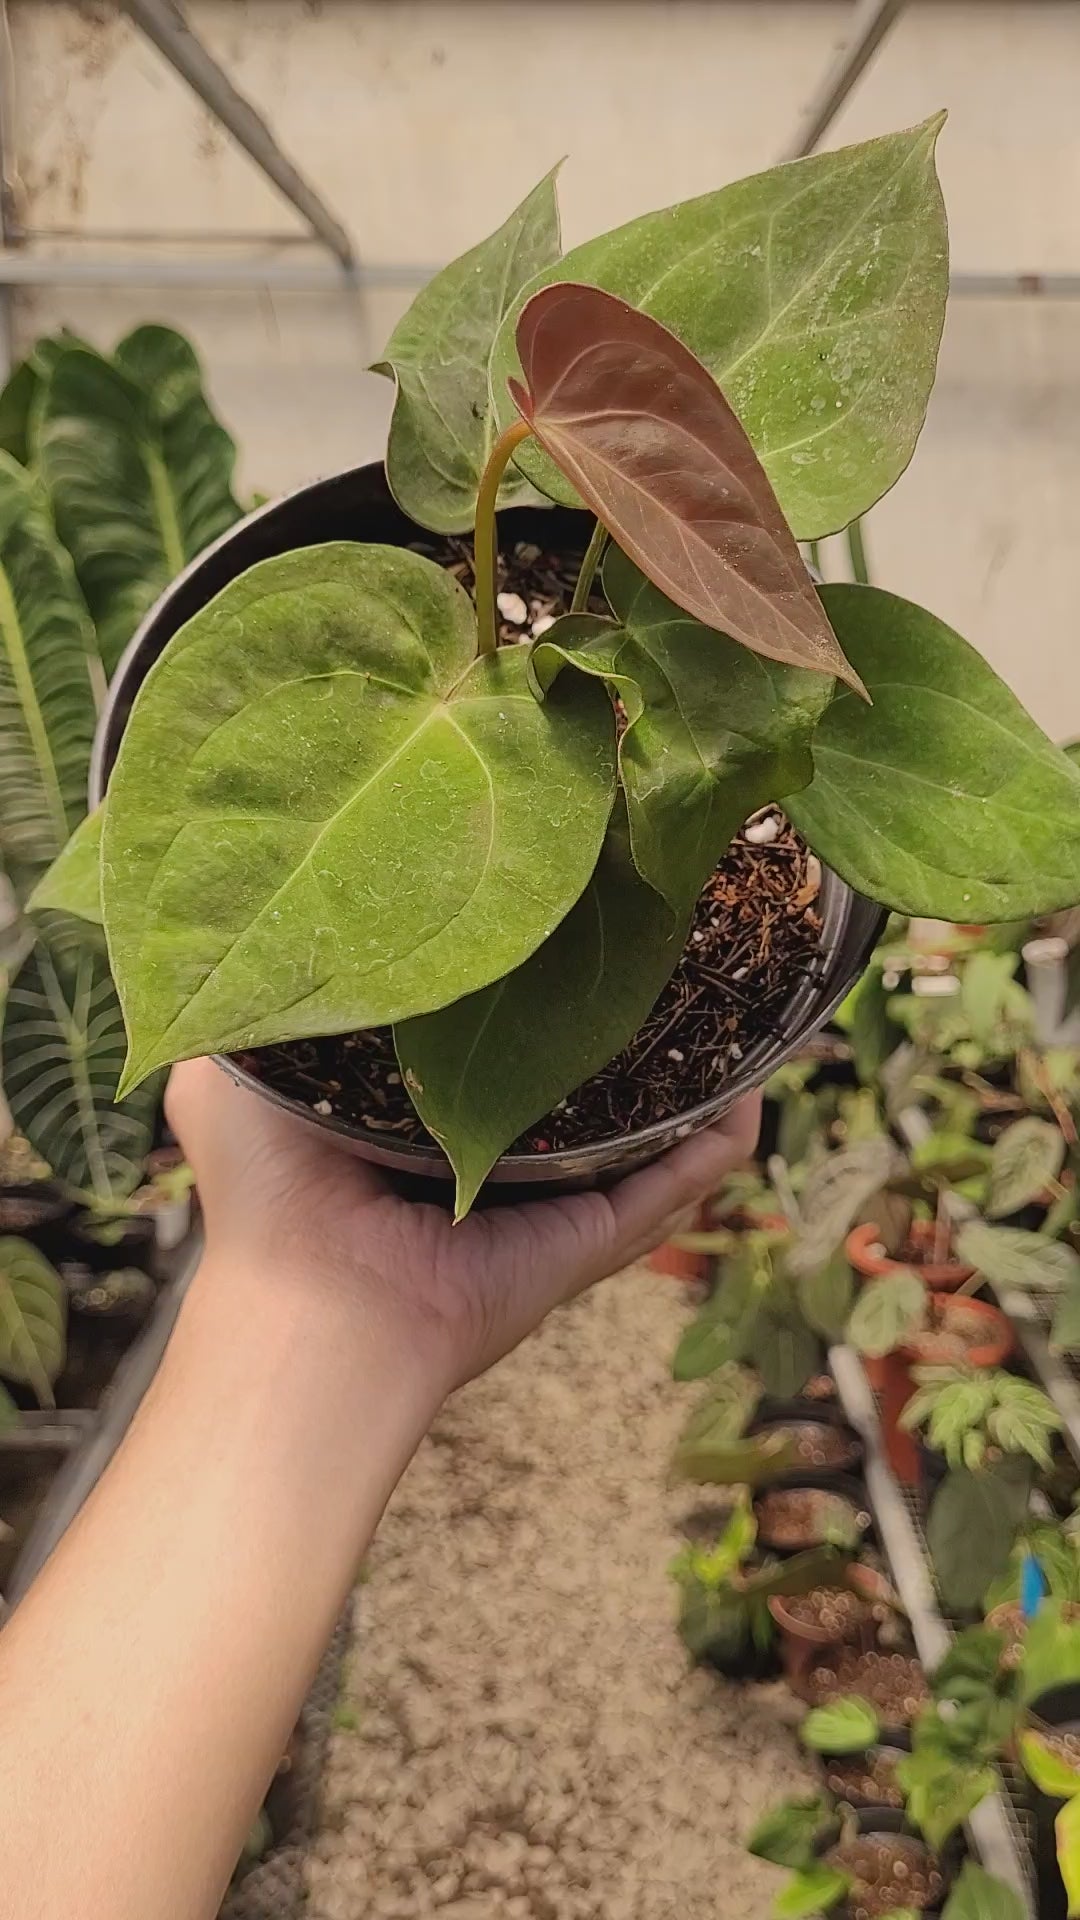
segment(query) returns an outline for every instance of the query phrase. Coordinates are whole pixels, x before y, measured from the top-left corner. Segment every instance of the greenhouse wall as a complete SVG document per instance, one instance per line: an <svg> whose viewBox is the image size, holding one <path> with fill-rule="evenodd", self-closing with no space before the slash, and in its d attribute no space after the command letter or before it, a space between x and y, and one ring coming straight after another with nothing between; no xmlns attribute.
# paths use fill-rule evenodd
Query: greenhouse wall
<svg viewBox="0 0 1080 1920"><path fill-rule="evenodd" d="M850 9L806 0L575 0L193 0L189 19L352 235L364 264L400 274L400 283L357 292L192 291L58 286L15 295L16 344L63 322L105 345L140 319L161 318L190 332L205 360L214 397L241 445L241 488L268 493L379 453L391 391L367 370L425 270L484 236L561 156L565 235L571 243L646 208L696 193L773 162L788 146ZM867 526L872 576L935 607L978 644L1053 733L1080 735L1075 560L1080 474L1080 304L1048 297L955 299L929 422L912 468ZM17 219L39 250L236 258L273 244L282 259L319 259L295 214L124 16L113 5L10 0L9 170ZM943 104L952 112L939 152L958 272L1080 272L1079 8L1072 4L910 4L826 136L830 145L919 120Z"/></svg>

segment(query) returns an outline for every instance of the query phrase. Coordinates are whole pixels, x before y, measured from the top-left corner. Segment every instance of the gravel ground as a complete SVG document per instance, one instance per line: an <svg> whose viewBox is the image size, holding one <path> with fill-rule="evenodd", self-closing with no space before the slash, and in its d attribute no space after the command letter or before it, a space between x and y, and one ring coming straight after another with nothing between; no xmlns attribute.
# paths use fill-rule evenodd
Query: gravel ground
<svg viewBox="0 0 1080 1920"><path fill-rule="evenodd" d="M782 1686L740 1687L687 1668L673 1628L673 1596L664 1569L677 1544L678 1499L663 1490L664 1466L693 1390L672 1385L666 1364L687 1308L677 1284L638 1268L554 1317L522 1350L452 1401L400 1487L373 1548L341 1717L358 1723L333 1738L321 1826L310 1857L307 1920L407 1920L436 1913L458 1920L661 1920L761 1920L779 1880L776 1871L747 1857L740 1842L761 1807L805 1782L790 1729L794 1709Z"/></svg>

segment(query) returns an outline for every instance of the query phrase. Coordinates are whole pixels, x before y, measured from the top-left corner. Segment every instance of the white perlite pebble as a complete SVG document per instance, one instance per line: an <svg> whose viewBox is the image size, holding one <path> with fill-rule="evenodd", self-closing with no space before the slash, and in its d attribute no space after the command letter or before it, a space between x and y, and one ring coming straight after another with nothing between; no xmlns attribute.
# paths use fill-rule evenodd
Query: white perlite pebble
<svg viewBox="0 0 1080 1920"><path fill-rule="evenodd" d="M531 631L534 638L539 638L555 624L555 617L551 615L543 615L536 619L532 626Z"/></svg>
<svg viewBox="0 0 1080 1920"><path fill-rule="evenodd" d="M682 1063L685 1057L683 1052L674 1046L668 1050L667 1058L676 1063Z"/></svg>
<svg viewBox="0 0 1080 1920"><path fill-rule="evenodd" d="M497 605L499 613L512 624L523 625L528 618L528 608L523 598L516 593L504 592L497 595Z"/></svg>
<svg viewBox="0 0 1080 1920"><path fill-rule="evenodd" d="M773 815L768 815L763 819L752 822L745 829L745 839L752 845L764 845L773 842L778 836L780 829L779 820Z"/></svg>
<svg viewBox="0 0 1080 1920"><path fill-rule="evenodd" d="M331 1115L333 1110L331 1102L327 1099L322 1099L315 1103L313 1108L314 1112L322 1116L326 1117Z"/></svg>

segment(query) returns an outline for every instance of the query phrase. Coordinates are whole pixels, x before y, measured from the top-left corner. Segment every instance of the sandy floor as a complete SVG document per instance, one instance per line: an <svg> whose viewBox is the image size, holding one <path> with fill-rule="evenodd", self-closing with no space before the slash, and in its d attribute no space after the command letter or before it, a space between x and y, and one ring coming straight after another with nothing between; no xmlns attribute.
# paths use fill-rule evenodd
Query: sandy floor
<svg viewBox="0 0 1080 1920"><path fill-rule="evenodd" d="M685 1310L678 1285L640 1270L611 1282L554 1319L518 1354L454 1400L399 1489L373 1551L346 1693L359 1725L333 1738L323 1823L311 1863L308 1920L406 1920L436 1912L466 1920L761 1920L779 1880L775 1870L750 1860L739 1844L759 1808L801 1783L783 1687L737 1687L687 1668L672 1626L672 1593L664 1570L676 1543L677 1501L663 1490L664 1467L691 1394L671 1383L666 1364Z"/></svg>

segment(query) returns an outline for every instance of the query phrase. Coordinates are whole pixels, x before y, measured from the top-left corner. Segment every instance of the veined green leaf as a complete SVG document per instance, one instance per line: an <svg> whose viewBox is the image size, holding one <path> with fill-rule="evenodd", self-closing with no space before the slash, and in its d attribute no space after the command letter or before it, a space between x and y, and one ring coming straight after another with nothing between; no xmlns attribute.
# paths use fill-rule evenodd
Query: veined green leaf
<svg viewBox="0 0 1080 1920"><path fill-rule="evenodd" d="M922 1282L914 1273L901 1272L869 1281L859 1292L848 1326L848 1338L860 1353L873 1357L880 1357L892 1351L912 1332L922 1324L926 1306L926 1293Z"/></svg>
<svg viewBox="0 0 1080 1920"><path fill-rule="evenodd" d="M1015 1496L999 1475L987 1471L973 1472L962 1469L950 1471L934 1498L927 1522L927 1540L945 1605L958 1610L977 1607L990 1583L1005 1570L1019 1521Z"/></svg>
<svg viewBox="0 0 1080 1920"><path fill-rule="evenodd" d="M943 1911L942 1920L1027 1920L1028 1906L1016 1891L969 1859L964 1864Z"/></svg>
<svg viewBox="0 0 1080 1920"><path fill-rule="evenodd" d="M102 922L100 855L104 810L103 805L98 807L81 822L68 842L38 882L26 904L29 912L59 911L99 926Z"/></svg>
<svg viewBox="0 0 1080 1920"><path fill-rule="evenodd" d="M1060 1171L1065 1155L1065 1142L1059 1127L1030 1113L1003 1131L994 1145L990 1166L990 1195L986 1210L990 1218L998 1218L1016 1211L1038 1198Z"/></svg>
<svg viewBox="0 0 1080 1920"><path fill-rule="evenodd" d="M617 549L610 550L604 569L604 589L621 626L572 614L561 620L533 647L532 667L542 691L551 686L566 664L602 677L620 693L629 720L619 748L620 770L628 804L634 857L640 874L680 912L697 895L738 827L756 808L811 779L810 744L813 732L828 703L832 683L818 672L781 666L747 650L682 613Z"/></svg>
<svg viewBox="0 0 1080 1920"><path fill-rule="evenodd" d="M860 1210L902 1164L898 1150L887 1135L880 1133L827 1155L811 1174L800 1196L801 1219L786 1257L787 1270L798 1279L834 1257Z"/></svg>
<svg viewBox="0 0 1080 1920"><path fill-rule="evenodd" d="M797 539L809 540L838 530L869 508L897 479L912 455L933 381L948 281L946 220L934 168L934 148L943 115L912 129L772 169L720 190L646 215L574 249L528 284L501 326L492 358L492 392L501 425L515 417L505 381L519 371L514 342L517 311L538 288L557 280L591 283L626 300L667 325L710 370L743 423ZM528 442L517 453L518 466L550 496L575 505L575 497L555 467Z"/></svg>
<svg viewBox="0 0 1080 1920"><path fill-rule="evenodd" d="M1018 1742L1022 1761L1026 1772L1039 1790L1050 1797L1064 1800L1080 1796L1080 1770L1062 1759L1037 1731L1027 1730L1020 1733Z"/></svg>
<svg viewBox="0 0 1080 1920"><path fill-rule="evenodd" d="M100 936L84 926L50 919L11 985L4 1005L0 1063L5 1091L16 1126L66 1186L103 1205L121 1200L137 1186L151 1141L160 1088L152 1082L117 1106L116 1093L126 1047L124 1026Z"/></svg>
<svg viewBox="0 0 1080 1920"><path fill-rule="evenodd" d="M804 1920L808 1916L827 1913L843 1899L851 1887L851 1879L845 1871L820 1863L809 1867L795 1874L787 1886L775 1898L771 1912L774 1920Z"/></svg>
<svg viewBox="0 0 1080 1920"><path fill-rule="evenodd" d="M125 1088L174 1058L408 1019L472 993L518 966L549 936L582 894L597 862L614 798L614 721L604 690L575 676L554 702L540 707L526 684L527 650L509 647L476 659L474 610L455 579L406 549L334 543L266 560L232 583L176 635L137 696L110 782L102 849L103 901L110 953L131 1041Z"/></svg>
<svg viewBox="0 0 1080 1920"><path fill-rule="evenodd" d="M938 1853L975 1808L999 1785L999 1776L993 1766L922 1753L917 1749L899 1762L898 1777L907 1797L907 1816L919 1829L930 1846Z"/></svg>
<svg viewBox="0 0 1080 1920"><path fill-rule="evenodd" d="M56 358L70 347L86 344L75 334L63 327L57 334L39 338L28 355L14 370L0 392L0 447L23 467L30 468L35 460L36 427L45 383Z"/></svg>
<svg viewBox="0 0 1080 1920"><path fill-rule="evenodd" d="M187 341L167 327L141 326L118 345L112 362L85 346L73 346L55 358L42 397L36 446L60 535L71 555L96 628L106 673L111 673L143 614L182 567L241 516L231 486L235 447L204 399L199 362Z"/></svg>
<svg viewBox="0 0 1080 1920"><path fill-rule="evenodd" d="M821 1795L799 1799L789 1799L770 1809L759 1819L746 1842L747 1850L753 1855L773 1864L800 1870L813 1864L815 1845L820 1834L832 1824L833 1816Z"/></svg>
<svg viewBox="0 0 1080 1920"><path fill-rule="evenodd" d="M56 540L39 487L9 456L0 452L0 867L8 876L19 899L24 901L36 880L60 852L85 811L86 782L96 716L90 666L93 632L68 555Z"/></svg>
<svg viewBox="0 0 1080 1920"><path fill-rule="evenodd" d="M495 438L488 374L491 351L499 324L525 284L558 258L561 245L554 168L495 233L441 271L422 289L391 335L382 360L372 369L396 379L397 387L386 461L388 483L402 509L421 524L441 532L461 532L473 526L478 486ZM511 468L500 489L499 505L508 506L533 492L517 469Z"/></svg>
<svg viewBox="0 0 1080 1920"><path fill-rule="evenodd" d="M690 910L677 921L658 894L638 876L630 854L624 809L620 801L588 886L566 917L526 962L489 986L442 1009L396 1025L395 1044L410 1095L424 1123L446 1151L458 1175L457 1216L466 1213L496 1159L529 1126L626 1047L647 1016L683 951Z"/></svg>
<svg viewBox="0 0 1080 1920"><path fill-rule="evenodd" d="M957 1253L959 1258L977 1269L996 1286L1055 1292L1080 1279L1080 1255L1064 1243L1050 1241L1040 1234L1019 1229L989 1225L978 1219L962 1225L957 1237Z"/></svg>
<svg viewBox="0 0 1080 1920"><path fill-rule="evenodd" d="M813 1751L828 1755L844 1755L864 1751L880 1738L880 1719L873 1706L862 1697L853 1695L839 1698L808 1713L800 1726L799 1736L803 1743Z"/></svg>
<svg viewBox="0 0 1080 1920"><path fill-rule="evenodd" d="M0 1375L31 1388L43 1408L55 1405L52 1385L61 1370L66 1350L66 1295L62 1280L48 1261L30 1242L11 1237L0 1238Z"/></svg>
<svg viewBox="0 0 1080 1920"><path fill-rule="evenodd" d="M966 922L1007 920L1059 909L1080 900L1080 770L1047 738L981 656L934 615L878 588L838 584L820 590L836 637L872 695L872 708L844 689L833 700L814 735L814 781L792 797L787 812L817 853L858 890L901 912Z"/></svg>

